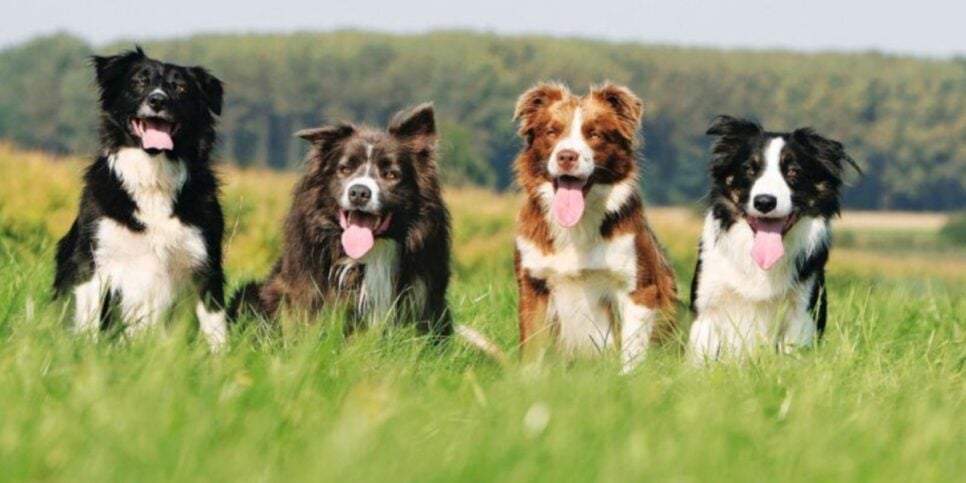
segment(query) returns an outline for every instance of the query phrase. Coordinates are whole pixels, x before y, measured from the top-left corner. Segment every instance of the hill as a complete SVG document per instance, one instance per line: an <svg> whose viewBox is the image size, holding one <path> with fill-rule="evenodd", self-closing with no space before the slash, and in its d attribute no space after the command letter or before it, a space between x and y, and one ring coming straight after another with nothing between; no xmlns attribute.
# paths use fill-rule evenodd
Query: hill
<svg viewBox="0 0 966 483"><path fill-rule="evenodd" d="M510 184L509 167L519 146L510 117L516 96L540 79L560 79L578 90L606 79L629 85L646 100L643 186L650 201L663 204L697 203L706 190L705 166L709 141L703 134L709 119L718 112L752 116L776 131L808 125L844 142L867 173L846 191L849 208L936 210L963 208L966 196L966 60L939 61L866 54L805 54L706 50L534 37L508 37L460 32L441 32L406 36L342 31L321 34L204 36L142 43L150 55L175 62L206 65L227 83L227 101L222 122L222 157L242 166L286 168L298 165L305 149L291 132L326 121L346 119L381 124L400 107L434 99L441 116L443 170L449 183L504 188ZM93 75L85 56L133 47L133 41L96 48L67 34L41 38L0 52L0 137L24 146L64 153L88 154L95 148Z"/></svg>

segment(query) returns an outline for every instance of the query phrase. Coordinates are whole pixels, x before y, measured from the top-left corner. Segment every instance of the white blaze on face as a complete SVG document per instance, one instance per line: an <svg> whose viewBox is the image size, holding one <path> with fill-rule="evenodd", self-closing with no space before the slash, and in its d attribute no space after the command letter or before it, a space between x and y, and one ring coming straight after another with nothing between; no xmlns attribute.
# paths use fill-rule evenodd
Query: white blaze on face
<svg viewBox="0 0 966 483"><path fill-rule="evenodd" d="M366 163L358 170L358 174L348 180L345 185L339 201L343 210L359 210L377 214L381 209L380 190L379 185L375 177L377 169L372 161L372 157L374 148L373 144L366 144ZM349 193L352 188L357 186L362 186L368 188L371 194L369 201L366 205L359 207L354 206L350 201L349 197Z"/></svg>
<svg viewBox="0 0 966 483"><path fill-rule="evenodd" d="M583 135L582 127L583 123L583 112L581 107L577 107L575 111L567 137L563 138L558 141L550 155L548 162L548 171L552 177L557 177L564 174L580 178L588 178L594 169L594 160L593 151L587 142ZM578 158L576 169L571 172L563 173L557 163L558 156L560 151L570 150L578 153Z"/></svg>
<svg viewBox="0 0 966 483"><path fill-rule="evenodd" d="M790 215L792 210L791 190L783 176L780 164L781 153L786 144L783 138L775 137L765 146L764 155L764 167L760 176L753 184L746 206L746 213L758 217L781 218ZM777 203L775 208L767 213L763 213L754 207L754 198L760 195L770 195L776 199Z"/></svg>

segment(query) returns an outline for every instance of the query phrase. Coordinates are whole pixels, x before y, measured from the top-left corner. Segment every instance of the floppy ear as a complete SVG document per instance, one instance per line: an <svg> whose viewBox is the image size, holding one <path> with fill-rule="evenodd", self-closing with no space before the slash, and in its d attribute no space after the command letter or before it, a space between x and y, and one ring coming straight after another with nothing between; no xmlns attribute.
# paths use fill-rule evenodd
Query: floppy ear
<svg viewBox="0 0 966 483"><path fill-rule="evenodd" d="M295 133L296 136L308 141L319 151L324 151L340 141L350 136L355 133L356 129L353 125L346 123L341 123L336 125L300 130Z"/></svg>
<svg viewBox="0 0 966 483"><path fill-rule="evenodd" d="M862 171L853 158L846 153L842 143L822 136L810 127L796 129L791 135L792 139L805 150L807 155L812 157L824 166L836 177L841 177L844 166L843 162L851 166L861 175Z"/></svg>
<svg viewBox="0 0 966 483"><path fill-rule="evenodd" d="M220 115L223 107L223 97L224 93L223 84L220 80L201 67L190 67L189 71L195 79L200 89L204 96L210 111L216 115Z"/></svg>
<svg viewBox="0 0 966 483"><path fill-rule="evenodd" d="M124 75L128 73L133 63L134 63L147 57L140 46L135 46L135 50L131 51L125 51L112 56L91 56L91 62L95 69L96 75L96 79L101 96L101 103L102 107L106 107L108 99L113 98L118 88Z"/></svg>
<svg viewBox="0 0 966 483"><path fill-rule="evenodd" d="M598 88L592 89L592 95L600 101L605 103L611 107L618 116L621 122L621 133L628 139L634 139L643 114L643 102L629 89L623 86L615 85L610 83L606 83Z"/></svg>
<svg viewBox="0 0 966 483"><path fill-rule="evenodd" d="M413 142L421 142L430 143L435 142L437 135L434 108L432 102L426 102L400 112L395 115L390 122L388 128L388 132L393 136L401 140Z"/></svg>
<svg viewBox="0 0 966 483"><path fill-rule="evenodd" d="M561 84L557 83L540 83L530 89L520 96L516 104L514 112L513 120L520 123L518 134L526 140L528 145L532 142L533 134L533 129L532 122L535 115L555 102L563 99L569 92L567 88Z"/></svg>
<svg viewBox="0 0 966 483"><path fill-rule="evenodd" d="M717 115L711 122L705 134L710 135L726 137L749 137L763 133L762 127L756 122L745 119L741 119L726 115Z"/></svg>

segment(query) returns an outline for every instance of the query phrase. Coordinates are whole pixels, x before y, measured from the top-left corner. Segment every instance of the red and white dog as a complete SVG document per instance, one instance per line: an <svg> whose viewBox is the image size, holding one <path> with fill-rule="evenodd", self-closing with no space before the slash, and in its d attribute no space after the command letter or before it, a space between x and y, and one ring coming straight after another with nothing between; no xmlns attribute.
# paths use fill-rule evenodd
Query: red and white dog
<svg viewBox="0 0 966 483"><path fill-rule="evenodd" d="M673 273L646 220L639 190L635 153L643 108L641 100L625 87L606 84L579 98L560 84L540 84L520 96L514 113L525 146L514 162L517 180L526 195L518 220L515 267L520 294L519 315L521 351L525 357L551 342L566 354L596 354L611 346L620 349L623 370L628 373L643 359L653 334L670 330L676 301L676 287Z"/></svg>

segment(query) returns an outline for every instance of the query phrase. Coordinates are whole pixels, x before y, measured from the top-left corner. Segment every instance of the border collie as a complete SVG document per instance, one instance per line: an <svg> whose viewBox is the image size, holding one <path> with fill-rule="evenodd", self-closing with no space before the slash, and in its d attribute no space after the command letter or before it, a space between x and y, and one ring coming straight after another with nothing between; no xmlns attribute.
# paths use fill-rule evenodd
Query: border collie
<svg viewBox="0 0 966 483"><path fill-rule="evenodd" d="M444 335L453 331L445 297L450 275L450 216L443 203L435 158L437 135L433 106L427 103L396 114L385 131L345 123L300 131L297 135L313 144L307 159L307 172L296 187L292 207L285 221L283 252L266 281L247 285L234 297L231 313L243 310L271 319L281 308L312 316L327 305L339 302L348 304L354 325L376 326L391 320L415 322L420 332Z"/></svg>
<svg viewBox="0 0 966 483"><path fill-rule="evenodd" d="M86 171L78 214L68 233L59 241L56 254L55 297L73 295L75 328L80 332L94 333L118 317L124 324L127 335L157 324L174 302L185 281L194 280L201 297L196 309L201 331L214 351L225 343L226 327L223 309L223 277L221 245L224 221L218 199L218 184L209 163L215 139L215 118L222 110L223 90L221 82L201 67L184 67L150 59L140 49L93 59L100 96L100 154Z"/></svg>
<svg viewBox="0 0 966 483"><path fill-rule="evenodd" d="M631 371L643 358L653 335L671 328L676 300L675 276L646 220L638 185L636 154L643 103L626 87L607 84L592 89L586 96L578 97L561 84L543 84L535 86L520 97L514 113L525 145L515 161L516 178L526 197L518 218L515 257L515 267L519 290L519 322L521 353L527 358L551 342L568 355L595 354L615 345L620 351L623 372Z"/></svg>
<svg viewBox="0 0 966 483"><path fill-rule="evenodd" d="M696 318L690 330L690 347L696 362L727 358L744 358L764 344L783 352L812 344L822 333L826 324L827 304L824 269L830 249L830 220L840 212L839 192L845 163L860 171L839 142L823 137L808 127L784 133L765 131L758 123L721 115L712 121L706 134L718 136L711 159L710 209L706 215L691 292L691 306Z"/></svg>

